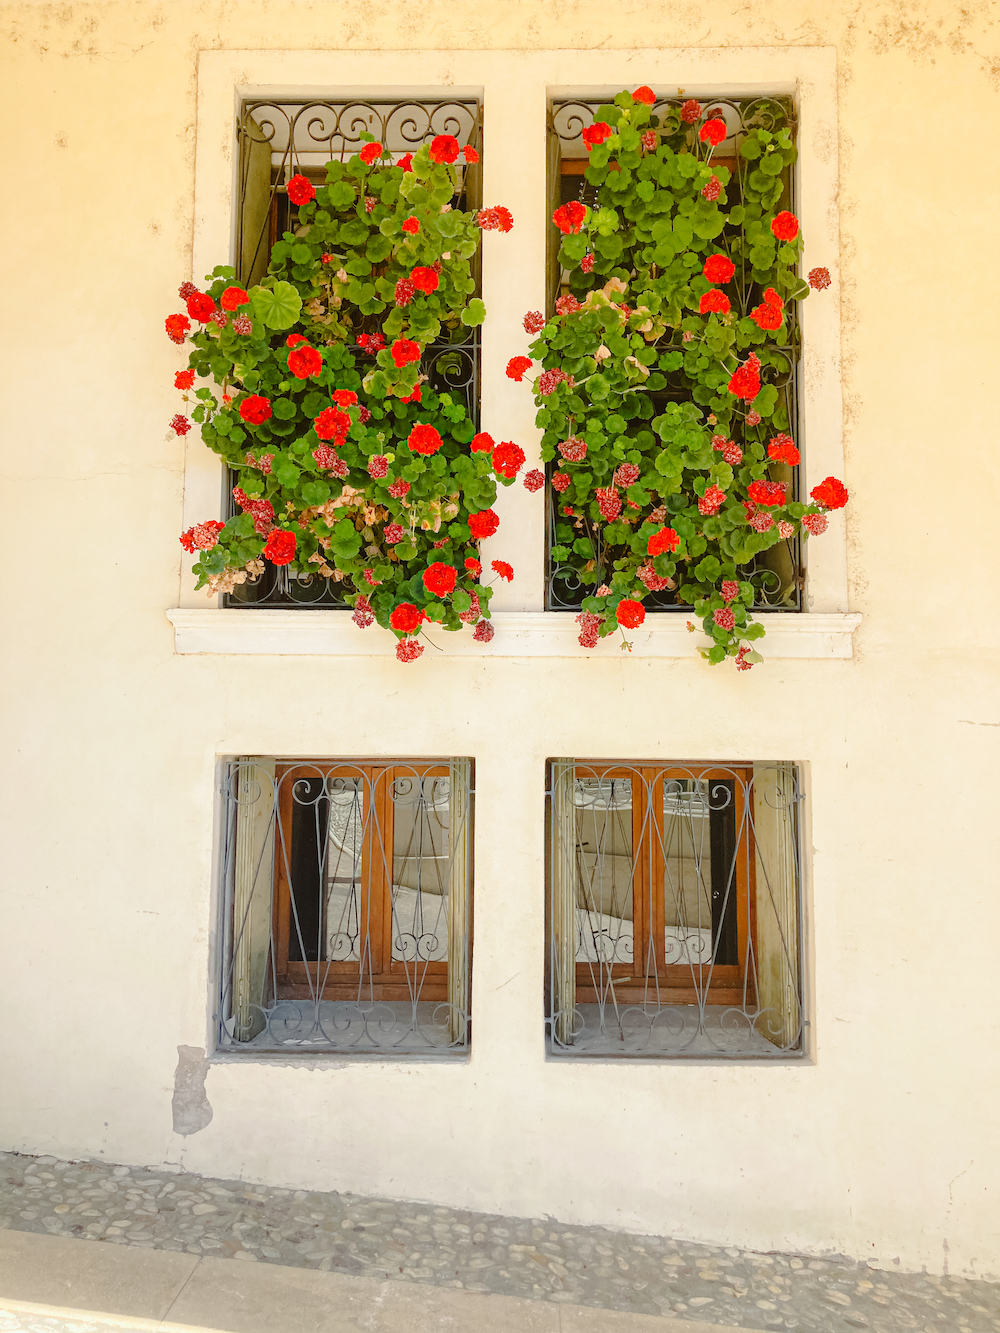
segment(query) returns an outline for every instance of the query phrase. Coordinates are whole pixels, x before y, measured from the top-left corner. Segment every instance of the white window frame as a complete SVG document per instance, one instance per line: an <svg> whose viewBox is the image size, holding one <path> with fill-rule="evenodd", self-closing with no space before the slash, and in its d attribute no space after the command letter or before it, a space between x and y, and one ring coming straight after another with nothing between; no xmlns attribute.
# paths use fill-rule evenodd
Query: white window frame
<svg viewBox="0 0 1000 1333"><path fill-rule="evenodd" d="M199 56L197 140L192 277L196 283L233 252L236 190L235 127L241 102L251 98L480 97L484 109L484 203L508 205L516 218L513 232L483 236L483 297L489 314L482 330L481 428L522 445L530 467L540 464L532 392L505 377L506 361L528 347L521 321L527 310L545 308L546 112L551 98L606 97L644 82L663 95L686 89L707 97L764 92L794 96L799 113L797 210L807 241L805 265L828 267L834 286L801 306L800 426L807 491L828 475L844 478L840 357L838 162L836 54L833 46L623 51L211 51ZM516 485L497 494L500 532L483 545L488 559L502 557L515 565L515 581L496 588L491 606L497 633L489 645L475 644L469 634L439 633L434 639L446 654L465 656L582 656L574 612L544 611L544 498ZM182 561L179 606L168 611L178 653L389 655L395 651L396 636L377 626L359 632L348 611L225 608L196 591L188 560ZM846 523L839 513L821 538L808 541L803 612L762 615L767 631L763 649L769 658L849 658L860 615L848 609ZM183 529L219 514L224 482L222 461L192 431L186 442ZM688 632L683 614L651 615L631 637L634 656L691 657L710 640L699 630ZM616 635L591 650L591 656L620 656Z"/></svg>

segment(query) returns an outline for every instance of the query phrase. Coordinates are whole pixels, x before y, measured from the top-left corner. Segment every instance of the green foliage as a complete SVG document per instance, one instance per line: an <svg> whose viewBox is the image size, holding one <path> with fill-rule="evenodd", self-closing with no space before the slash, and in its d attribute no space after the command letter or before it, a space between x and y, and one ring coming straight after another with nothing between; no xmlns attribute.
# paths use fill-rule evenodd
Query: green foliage
<svg viewBox="0 0 1000 1333"><path fill-rule="evenodd" d="M188 336L191 369L217 386L197 389L193 416L201 425L203 439L235 475L238 502L247 506L216 533L201 525L189 536L198 553L193 569L211 594L260 575L272 554L271 534L285 532L296 537L291 572L332 579L365 620L365 604L384 627L400 602L412 602L443 628L457 631L475 607L487 619L491 591L465 570L465 559L478 558L478 543L470 536L469 515L491 508L497 496L491 454L469 451L475 428L462 401L432 389L415 360L396 365L392 344L462 341L487 315L470 268L482 235L474 215L443 206L455 197L456 170L431 161L426 144L412 157L412 172L380 163L331 162L314 200L298 209L297 224L273 245L268 274L224 323L198 322ZM433 596L422 577L433 562L453 566L459 575L452 596ZM425 274L408 303L396 305L397 283L419 268L436 274L437 287L428 293ZM416 425L434 428L442 444L429 455L412 449L409 442ZM220 267L205 282L216 305L235 282L234 270ZM265 399L270 411L261 421L247 400L253 395ZM384 343L364 349L373 334ZM448 352L437 358L444 371Z"/></svg>
<svg viewBox="0 0 1000 1333"><path fill-rule="evenodd" d="M552 502L573 511L559 522L551 554L561 573L585 585L608 585L608 594L583 600L584 611L601 617L601 634L616 626L614 611L623 595L643 602L663 579L676 602L693 606L713 638L707 660L760 660L745 645L765 632L746 615L769 572L753 562L768 548L800 532L802 516L821 509L795 501L792 471L769 460L768 442L789 427L788 388L799 346L794 304L810 291L797 273L803 238L780 243L770 228L777 213L788 209L788 174L796 155L789 104L762 98L745 109L733 172L699 136L701 123L684 124L675 106L653 120L651 108L624 92L594 117L614 127L612 136L589 153L586 181L596 197L579 232L561 237L559 258L579 307L551 317L529 349L546 370L560 368L573 376L546 395L536 394L543 456L571 482ZM753 501L749 488L762 480L785 485L784 503L767 506ZM756 357L761 385L751 400L729 390L734 372L750 373ZM676 552L649 556L649 538L667 526L677 535ZM710 255L731 260L732 278L711 281L703 270ZM559 446L572 435L587 443L585 459L566 460ZM702 300L711 289L724 295L728 311L701 311ZM769 329L766 307L778 297L784 302L780 329ZM735 608L722 592L723 582L740 586Z"/></svg>

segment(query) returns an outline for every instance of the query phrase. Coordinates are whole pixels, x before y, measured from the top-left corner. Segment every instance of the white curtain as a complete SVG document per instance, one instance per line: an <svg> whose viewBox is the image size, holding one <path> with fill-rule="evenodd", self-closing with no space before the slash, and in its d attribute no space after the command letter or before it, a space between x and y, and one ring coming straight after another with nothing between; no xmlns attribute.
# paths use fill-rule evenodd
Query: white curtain
<svg viewBox="0 0 1000 1333"><path fill-rule="evenodd" d="M233 945L231 1008L233 1037L238 1041L249 1041L265 1027L262 1010L268 998L265 994L271 933L274 864L275 760L263 757L246 757L239 762L237 793L232 931Z"/></svg>
<svg viewBox="0 0 1000 1333"><path fill-rule="evenodd" d="M551 967L553 1038L560 1045L572 1045L576 1002L577 909L576 816L574 797L575 759L565 758L552 761L552 810L551 918L552 946Z"/></svg>
<svg viewBox="0 0 1000 1333"><path fill-rule="evenodd" d="M471 759L457 758L449 761L449 855L450 871L448 889L448 991L450 1039L454 1045L466 1044L469 1000L469 893L471 863L471 822L470 811Z"/></svg>
<svg viewBox="0 0 1000 1333"><path fill-rule="evenodd" d="M774 1045L783 1049L796 1045L802 1026L799 932L798 860L796 852L797 816L797 788L794 765L786 763L754 764L753 802L756 866L756 895L757 999L761 1014L755 1030Z"/></svg>

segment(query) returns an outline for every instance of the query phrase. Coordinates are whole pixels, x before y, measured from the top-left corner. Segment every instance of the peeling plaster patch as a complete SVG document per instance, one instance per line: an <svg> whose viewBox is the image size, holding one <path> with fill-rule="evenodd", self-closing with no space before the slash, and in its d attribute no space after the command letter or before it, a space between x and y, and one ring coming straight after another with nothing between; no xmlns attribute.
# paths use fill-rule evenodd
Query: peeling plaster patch
<svg viewBox="0 0 1000 1333"><path fill-rule="evenodd" d="M180 1044L177 1048L179 1058L175 1072L172 1105L173 1129L175 1133L186 1136L199 1132L211 1122L213 1114L205 1089L205 1081L209 1065L204 1049Z"/></svg>

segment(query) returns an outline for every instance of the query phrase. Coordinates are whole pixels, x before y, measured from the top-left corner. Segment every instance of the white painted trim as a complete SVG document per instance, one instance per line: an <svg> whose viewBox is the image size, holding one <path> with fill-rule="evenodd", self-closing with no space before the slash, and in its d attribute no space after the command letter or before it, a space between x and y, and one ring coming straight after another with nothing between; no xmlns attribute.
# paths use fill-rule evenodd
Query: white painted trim
<svg viewBox="0 0 1000 1333"><path fill-rule="evenodd" d="M232 253L236 107L244 96L481 95L484 109L484 199L512 207L516 219L511 235L484 235L483 297L489 314L482 333L482 427L499 439L515 439L526 451L528 468L538 465L539 439L531 393L504 376L508 359L527 350L522 314L544 306L544 228L534 222L544 215L546 192L545 112L549 97L608 93L645 82L659 92L683 87L705 97L757 90L794 93L799 111L799 214L807 241L804 268L825 265L834 277L833 290L804 302L800 442L804 445L805 493L829 474L844 479L840 358L838 164L836 49L793 46L784 48L708 48L627 50L309 51L205 51L199 55L193 278L196 282ZM504 558L516 566L516 580L495 589L493 613L540 613L544 604L542 497L515 486L498 490L499 533L484 544L484 559ZM848 611L845 516L833 514L827 534L806 543L805 616ZM223 481L222 461L192 431L187 440L183 528L219 515ZM206 605L184 560L179 601L186 608ZM803 626L784 638L802 644L814 633ZM766 651L772 655L779 635L770 632Z"/></svg>
<svg viewBox="0 0 1000 1333"><path fill-rule="evenodd" d="M180 607L166 611L175 631L175 651L179 654L381 656L394 654L397 636L375 624L362 632L353 624L350 611L226 609ZM622 657L621 635L610 636L589 653L578 645L579 628L572 613L526 612L494 612L495 638L488 644L476 643L469 628L455 634L432 626L426 636L444 655L467 657ZM853 656L852 634L861 622L860 613L822 614L775 613L758 616L768 632L759 645L767 659L844 659ZM665 613L648 617L645 626L628 634L634 657L696 658L698 648L712 642L700 629L690 633L682 614Z"/></svg>

